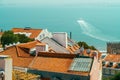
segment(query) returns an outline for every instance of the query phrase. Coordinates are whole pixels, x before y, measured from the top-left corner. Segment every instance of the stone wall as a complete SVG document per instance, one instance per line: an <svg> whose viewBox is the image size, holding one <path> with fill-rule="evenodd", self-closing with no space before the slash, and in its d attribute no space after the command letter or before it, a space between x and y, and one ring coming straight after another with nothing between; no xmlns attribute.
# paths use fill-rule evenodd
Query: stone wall
<svg viewBox="0 0 120 80"><path fill-rule="evenodd" d="M107 43L107 53L114 54L120 54L120 42L112 42L110 43L111 42Z"/></svg>

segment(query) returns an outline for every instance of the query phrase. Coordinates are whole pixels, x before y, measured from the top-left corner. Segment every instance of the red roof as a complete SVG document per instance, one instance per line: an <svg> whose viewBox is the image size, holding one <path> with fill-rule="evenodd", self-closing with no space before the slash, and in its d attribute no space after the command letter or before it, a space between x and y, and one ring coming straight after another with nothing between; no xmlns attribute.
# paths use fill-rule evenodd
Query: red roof
<svg viewBox="0 0 120 80"><path fill-rule="evenodd" d="M4 34L2 33L4 32L0 32L0 35Z"/></svg>
<svg viewBox="0 0 120 80"><path fill-rule="evenodd" d="M14 28L11 30L15 33L18 32L22 32L31 33L30 37L28 38L35 38L41 33L42 29L33 29L29 28L31 29L18 28Z"/></svg>
<svg viewBox="0 0 120 80"><path fill-rule="evenodd" d="M120 54L109 54L105 57L104 61L115 62L120 62Z"/></svg>
<svg viewBox="0 0 120 80"><path fill-rule="evenodd" d="M61 73L69 74L78 75L88 76L89 74L89 72L85 72L79 71L77 72L69 71L69 68L72 62L74 57L76 57L76 55L74 54L57 53L41 52L39 52L41 53L37 55L39 56L32 57L34 56L30 56L29 51L28 53L26 48L28 48L28 49L32 47L31 45L35 46L33 45L37 44L37 41L34 41L32 42L21 44L20 44L17 46L15 46L11 47L0 53L0 55L10 55L13 59L13 66L25 67L29 67L30 68L39 70L46 71Z"/></svg>
<svg viewBox="0 0 120 80"><path fill-rule="evenodd" d="M78 71L69 71L70 66L73 60L76 56L75 54L71 54L57 53L42 52L39 52L38 57L37 55L32 63L33 64L28 67L34 69L35 69L43 71L47 71L59 73L71 74L75 75L79 75L88 76L89 74L89 72L84 72L80 71L76 72Z"/></svg>
<svg viewBox="0 0 120 80"><path fill-rule="evenodd" d="M31 56L27 57L23 56L25 57L20 57L19 58L18 53L15 46L13 47L11 47L0 53L0 55L10 55L13 60L13 66L24 67L28 67L31 62L32 61L34 57ZM28 54L24 52L25 53L20 52L23 54Z"/></svg>
<svg viewBox="0 0 120 80"><path fill-rule="evenodd" d="M32 41L30 42L24 43L17 45L18 47L31 49L32 48L36 47L37 44L42 44L40 45L44 44L39 41L37 39L36 41Z"/></svg>

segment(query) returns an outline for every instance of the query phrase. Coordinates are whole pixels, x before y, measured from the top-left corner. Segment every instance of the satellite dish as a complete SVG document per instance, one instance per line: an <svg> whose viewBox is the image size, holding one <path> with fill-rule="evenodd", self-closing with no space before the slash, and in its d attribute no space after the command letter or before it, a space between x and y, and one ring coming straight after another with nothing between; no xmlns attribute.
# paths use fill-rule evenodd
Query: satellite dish
<svg viewBox="0 0 120 80"><path fill-rule="evenodd" d="M84 47L81 47L80 49L80 53L83 53L84 49Z"/></svg>
<svg viewBox="0 0 120 80"><path fill-rule="evenodd" d="M92 52L91 51L90 49L87 49L86 52L88 55Z"/></svg>

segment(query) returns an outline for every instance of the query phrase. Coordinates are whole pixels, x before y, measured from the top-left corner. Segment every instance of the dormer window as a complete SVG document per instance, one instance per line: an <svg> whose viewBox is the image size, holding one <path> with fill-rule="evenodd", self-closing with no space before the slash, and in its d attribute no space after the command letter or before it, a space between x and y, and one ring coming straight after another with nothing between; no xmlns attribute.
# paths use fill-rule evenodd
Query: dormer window
<svg viewBox="0 0 120 80"><path fill-rule="evenodd" d="M42 39L42 35L40 35L40 39Z"/></svg>
<svg viewBox="0 0 120 80"><path fill-rule="evenodd" d="M109 62L108 67L112 67L113 66L113 62Z"/></svg>

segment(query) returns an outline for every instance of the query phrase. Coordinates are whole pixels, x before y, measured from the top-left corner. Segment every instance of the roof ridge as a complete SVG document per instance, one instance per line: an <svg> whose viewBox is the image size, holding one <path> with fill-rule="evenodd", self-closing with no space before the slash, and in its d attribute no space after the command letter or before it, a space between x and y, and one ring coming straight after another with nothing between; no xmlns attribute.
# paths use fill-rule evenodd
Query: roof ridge
<svg viewBox="0 0 120 80"><path fill-rule="evenodd" d="M31 28L29 29L36 30L43 30L43 29ZM14 29L26 29L24 28L11 28Z"/></svg>
<svg viewBox="0 0 120 80"><path fill-rule="evenodd" d="M37 56L40 57L38 56L42 57L46 57L59 58L75 58L76 56L76 54L69 54L61 53L57 53L45 52L39 52Z"/></svg>
<svg viewBox="0 0 120 80"><path fill-rule="evenodd" d="M34 58L28 66L30 69L36 60L37 58L37 57L36 55Z"/></svg>
<svg viewBox="0 0 120 80"><path fill-rule="evenodd" d="M15 46L17 54L17 57L21 56L19 55L18 46Z"/></svg>

